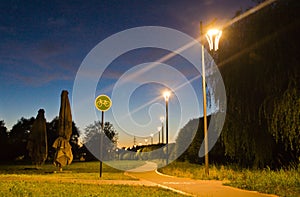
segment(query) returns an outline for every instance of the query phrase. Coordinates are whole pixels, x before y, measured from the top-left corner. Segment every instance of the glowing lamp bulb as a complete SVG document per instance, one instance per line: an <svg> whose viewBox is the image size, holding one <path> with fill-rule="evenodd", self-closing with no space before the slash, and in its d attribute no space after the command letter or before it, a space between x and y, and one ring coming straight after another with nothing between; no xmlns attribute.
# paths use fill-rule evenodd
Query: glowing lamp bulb
<svg viewBox="0 0 300 197"><path fill-rule="evenodd" d="M222 31L218 29L212 29L208 30L208 31L206 35L206 37L208 41L210 50L214 49L216 51L218 50L218 46L221 35L222 35Z"/></svg>
<svg viewBox="0 0 300 197"><path fill-rule="evenodd" d="M164 97L166 101L168 101L171 94L169 91L165 91L163 94Z"/></svg>

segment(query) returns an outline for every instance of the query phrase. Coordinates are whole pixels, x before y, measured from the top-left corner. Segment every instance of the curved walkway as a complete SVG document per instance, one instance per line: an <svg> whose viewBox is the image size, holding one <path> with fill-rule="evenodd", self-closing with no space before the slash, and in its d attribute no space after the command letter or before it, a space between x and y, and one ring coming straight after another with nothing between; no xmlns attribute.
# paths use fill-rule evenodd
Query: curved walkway
<svg viewBox="0 0 300 197"><path fill-rule="evenodd" d="M155 163L151 162L147 162L145 165L133 170L125 172L127 176L128 175L134 178L138 178L140 180L144 182L151 182L161 187L169 189L184 194L194 196L204 196L221 197L226 196L259 197L268 197L266 196L273 197L277 195L272 195L259 193L255 191L249 191L235 188L228 186L224 186L222 181L210 180L196 180L188 178L182 178L165 175L158 172L154 169Z"/></svg>

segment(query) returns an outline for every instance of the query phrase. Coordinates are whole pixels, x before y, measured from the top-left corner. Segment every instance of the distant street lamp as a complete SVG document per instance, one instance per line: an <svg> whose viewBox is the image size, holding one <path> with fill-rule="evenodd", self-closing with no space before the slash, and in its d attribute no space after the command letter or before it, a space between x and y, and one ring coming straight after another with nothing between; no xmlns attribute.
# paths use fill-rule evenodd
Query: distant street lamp
<svg viewBox="0 0 300 197"><path fill-rule="evenodd" d="M168 166L168 155L169 157L168 152L168 105L169 99L171 94L170 91L166 91L163 93L164 99L165 97L166 112L166 157L167 155L166 159L166 163Z"/></svg>
<svg viewBox="0 0 300 197"><path fill-rule="evenodd" d="M160 136L161 128L163 127L157 127L158 133L158 144L160 144Z"/></svg>
<svg viewBox="0 0 300 197"><path fill-rule="evenodd" d="M153 145L153 136L155 136L151 133L150 135L151 139L151 145Z"/></svg>
<svg viewBox="0 0 300 197"><path fill-rule="evenodd" d="M145 139L145 143L147 146L148 139Z"/></svg>
<svg viewBox="0 0 300 197"><path fill-rule="evenodd" d="M161 116L160 119L162 125L161 128L161 135L162 141L161 141L163 145L164 141L164 123L163 125L164 121L164 116Z"/></svg>
<svg viewBox="0 0 300 197"><path fill-rule="evenodd" d="M116 154L118 161L119 159L119 149L117 147L116 152L117 156Z"/></svg>
<svg viewBox="0 0 300 197"><path fill-rule="evenodd" d="M201 20L200 25L201 47L202 57L202 83L203 103L203 108L204 128L204 134L205 154L205 172L208 177L209 173L209 167L208 148L208 142L207 123L207 119L206 100L206 89L205 70L204 51L204 47L202 37L203 37L203 33L202 22ZM220 38L223 32L217 29L211 29L207 31L206 35L205 35L208 41L210 50L213 50L213 48L216 52L218 49L218 45Z"/></svg>

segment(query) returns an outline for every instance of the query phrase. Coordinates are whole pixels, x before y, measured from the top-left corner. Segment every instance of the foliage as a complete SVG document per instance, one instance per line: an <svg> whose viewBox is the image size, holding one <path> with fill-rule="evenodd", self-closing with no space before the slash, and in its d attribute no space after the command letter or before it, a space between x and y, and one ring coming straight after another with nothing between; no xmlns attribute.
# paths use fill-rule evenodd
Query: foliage
<svg viewBox="0 0 300 197"><path fill-rule="evenodd" d="M202 163L204 162L204 158L199 158L198 154L199 152L200 147L203 142L204 135L203 128L203 118L199 118L201 119L194 119L189 121L180 131L176 140L176 144L175 149L176 155L180 155L178 159L180 161L188 161L192 163ZM218 140L210 152L209 156L211 162L225 163L226 162L226 158L224 155L224 148L220 140ZM208 118L208 125L210 120L210 119L210 115ZM189 147L185 150L183 150L187 147Z"/></svg>
<svg viewBox="0 0 300 197"><path fill-rule="evenodd" d="M89 141L93 140L94 136L95 135L101 131L102 131L102 126L100 121L95 121L94 124L92 124L88 125L85 129L85 132L86 136L84 140L85 142L89 142ZM112 124L108 122L105 122L104 125L104 132L107 137L114 143L116 143L118 138L118 135Z"/></svg>
<svg viewBox="0 0 300 197"><path fill-rule="evenodd" d="M190 156L191 156L196 159L198 158L197 153L198 149L196 147L194 148L190 146L189 149L190 150L185 150L188 146L188 145L192 143L192 141L195 136L199 126L199 121L196 119L192 120L190 120L180 131L176 139L176 148L175 146L176 155L180 157L178 159L181 161L183 161L190 158ZM200 144L203 138L203 134L201 138L200 136L198 139L198 141L194 141L194 143L197 147L198 143ZM191 154L192 151L195 151L195 154ZM199 148L200 146L200 145L198 146ZM192 162L194 161L189 161Z"/></svg>
<svg viewBox="0 0 300 197"><path fill-rule="evenodd" d="M277 143L282 143L286 151L293 151L296 155L300 155L300 120L299 116L300 112L300 94L299 90L295 87L289 87L281 96L277 97L270 101L265 103L262 108L262 114L266 119L268 123L268 130L272 135L275 139Z"/></svg>
<svg viewBox="0 0 300 197"><path fill-rule="evenodd" d="M276 194L280 196L298 196L300 193L300 174L299 170L291 169L293 170L285 170L281 169L276 171L273 171L268 168L261 170L244 170L239 174L233 177L228 185L234 186L242 189L253 190L260 192L267 193Z"/></svg>
<svg viewBox="0 0 300 197"><path fill-rule="evenodd" d="M2 160L29 160L28 151L27 153L26 146L28 141L29 133L35 119L34 117L26 118L22 117L12 128L9 132L4 125L4 121L0 121L0 136L3 141L0 146L5 146L5 148L1 148L1 152L0 156ZM47 142L49 146L48 153L48 160L52 160L54 154L54 150L51 147L53 143L57 136L57 132L58 118L56 117L50 122L46 122L47 136ZM70 144L71 144L74 157L79 158L78 153L79 149L78 140L79 137L78 130L74 122L72 124L72 134Z"/></svg>
<svg viewBox="0 0 300 197"><path fill-rule="evenodd" d="M246 167L262 168L269 166L274 169L284 166L298 166L300 155L300 90L300 76L298 48L300 25L299 3L295 0L278 0L278 1L246 17L223 29L223 36L218 53L212 52L219 67L226 88L227 104L226 119L221 135L217 143L210 152L210 162L224 163L231 162ZM191 120L191 121L181 129L176 142L176 151L180 161L186 160L194 163L202 162L198 157L198 152L203 139L203 120ZM190 147L184 150L189 143Z"/></svg>
<svg viewBox="0 0 300 197"><path fill-rule="evenodd" d="M274 171L269 168L262 169L258 170L251 170L232 165L222 166L224 165L211 165L209 171L209 177L205 173L205 167L202 165L193 164L186 162L174 162L169 165L158 170L161 172L170 175L175 176L191 178L196 179L222 180L225 184L243 189L259 191L259 192L266 193L275 194L281 196L298 196L300 192L300 168L296 169L294 168L287 170L282 169Z"/></svg>
<svg viewBox="0 0 300 197"><path fill-rule="evenodd" d="M26 148L27 143L29 135L30 130L35 119L34 117L27 119L23 117L14 125L9 133L9 148L8 150L10 155L10 159L16 159L17 157L21 158L25 158L24 157L28 159L28 154Z"/></svg>
<svg viewBox="0 0 300 197"><path fill-rule="evenodd" d="M299 143L300 139L299 130L299 119L300 115L299 104L299 74L298 36L300 28L300 20L299 3L295 0L280 0L271 5L243 19L224 29L223 34L227 41L220 43L219 62L220 68L226 88L227 100L227 112L225 124L222 133L222 139L225 149L225 153L240 165L251 167L264 167L268 165L278 169L282 165L288 165L299 162Z"/></svg>
<svg viewBox="0 0 300 197"><path fill-rule="evenodd" d="M2 120L0 120L0 150L6 150L8 146L8 132L6 127L5 126L5 122ZM0 151L0 159L7 159L9 155L7 152L8 151Z"/></svg>
<svg viewBox="0 0 300 197"><path fill-rule="evenodd" d="M118 134L111 123L107 122L104 123L104 130L103 128L104 134L102 131L102 126L100 121L96 121L92 124L88 125L85 129L85 136L84 141L85 147L87 147L86 151L88 151L88 149L96 151L92 154L100 155L100 151L99 147L100 147L101 136L102 134L103 152L112 152L115 148L114 143L116 143L118 139ZM93 160L95 159L95 155L93 156L88 152L89 156L88 160ZM102 156L104 157L108 157L111 155L106 154ZM108 158L103 158L106 159L110 159Z"/></svg>

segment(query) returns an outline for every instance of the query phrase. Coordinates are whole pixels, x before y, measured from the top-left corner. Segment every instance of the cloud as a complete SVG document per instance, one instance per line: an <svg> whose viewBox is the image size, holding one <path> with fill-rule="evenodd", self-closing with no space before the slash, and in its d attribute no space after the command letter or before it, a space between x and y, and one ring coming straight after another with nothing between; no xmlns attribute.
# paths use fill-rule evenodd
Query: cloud
<svg viewBox="0 0 300 197"><path fill-rule="evenodd" d="M0 46L0 62L1 68L0 75L2 79L9 79L10 82L18 83L22 83L24 85L42 85L53 81L62 80L73 80L77 69L80 63L80 59L73 58L77 52L75 48L58 42L52 42L48 40L30 44L20 42L10 41L5 43Z"/></svg>

